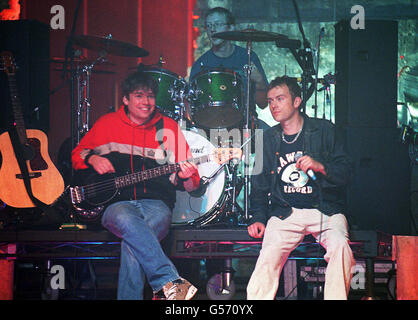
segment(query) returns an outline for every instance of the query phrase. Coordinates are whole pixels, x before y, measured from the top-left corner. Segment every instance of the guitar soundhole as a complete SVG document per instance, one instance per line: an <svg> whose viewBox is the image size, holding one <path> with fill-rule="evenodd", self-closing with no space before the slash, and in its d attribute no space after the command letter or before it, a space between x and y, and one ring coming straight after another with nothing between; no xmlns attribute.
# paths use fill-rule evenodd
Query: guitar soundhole
<svg viewBox="0 0 418 320"><path fill-rule="evenodd" d="M44 170L48 170L48 166L44 159L43 159L41 155L40 150L41 145L39 140L35 138L28 138L28 143L32 149L32 153L33 153L32 157L29 159L30 167L32 171Z"/></svg>

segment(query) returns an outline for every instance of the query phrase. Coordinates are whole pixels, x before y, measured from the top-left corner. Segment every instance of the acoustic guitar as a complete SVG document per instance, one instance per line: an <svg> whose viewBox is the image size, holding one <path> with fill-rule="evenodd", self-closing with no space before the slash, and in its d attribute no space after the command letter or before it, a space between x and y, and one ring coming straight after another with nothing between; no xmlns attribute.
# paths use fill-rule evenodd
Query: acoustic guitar
<svg viewBox="0 0 418 320"><path fill-rule="evenodd" d="M30 180L32 193L34 197L45 204L50 205L61 195L64 190L64 182L60 173L51 160L48 153L48 140L46 134L40 130L32 129L26 130L16 83L16 66L13 60L13 55L9 52L5 51L0 54L1 58L1 69L7 74L15 123L14 123L20 144L23 148L24 160L27 166ZM23 179L23 175L20 168L9 132L5 132L0 135L0 152L2 157L2 161L0 169L0 199L9 206L19 208L27 208L36 207L28 193Z"/></svg>

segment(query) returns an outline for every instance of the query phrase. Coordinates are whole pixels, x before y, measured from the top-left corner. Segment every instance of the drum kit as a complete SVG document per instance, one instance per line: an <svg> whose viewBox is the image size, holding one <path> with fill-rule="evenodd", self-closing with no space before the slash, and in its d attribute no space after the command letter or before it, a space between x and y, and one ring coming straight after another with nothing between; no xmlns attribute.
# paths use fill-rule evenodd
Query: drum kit
<svg viewBox="0 0 418 320"><path fill-rule="evenodd" d="M220 68L205 70L187 81L172 71L162 68L163 60L161 56L159 63L154 65L139 64L136 70L151 74L158 84L159 89L156 98L156 106L162 113L178 122L194 157L211 153L216 147L231 147L232 141L213 141L212 129L219 134L233 128L243 129L244 142L238 146L244 150L244 159L250 159L250 141L253 136L250 128L249 95L251 68L245 67L247 87L237 72ZM172 221L172 226L209 226L215 223L236 225L248 221L249 161L231 161L222 165L212 162L198 165L198 169L201 179L201 186L195 192L178 191ZM100 56L96 61L80 69L76 77L78 83L88 87L89 74L95 65L104 61L107 54L132 57L144 57L149 54L146 50L130 44L114 40L109 36L103 38L92 36L74 36L72 44L99 52ZM248 56L248 66L251 66L251 42L275 41L278 45L292 49L300 46L300 42L276 33L248 29L241 31L234 31L217 33L213 36L227 40L247 42ZM90 108L89 97L79 95L77 109L77 144L81 136L89 129L88 116ZM243 206L239 205L237 199L244 186ZM81 214L85 218L95 217L95 212L86 212ZM207 138L207 130L211 131L211 142ZM88 93L88 90L79 89L79 92ZM82 74L86 74L87 78L80 79Z"/></svg>

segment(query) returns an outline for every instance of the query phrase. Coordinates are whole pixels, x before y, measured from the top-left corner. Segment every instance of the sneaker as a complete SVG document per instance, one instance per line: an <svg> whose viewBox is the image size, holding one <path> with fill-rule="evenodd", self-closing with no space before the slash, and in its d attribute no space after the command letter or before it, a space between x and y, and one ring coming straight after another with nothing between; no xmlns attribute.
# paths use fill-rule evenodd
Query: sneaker
<svg viewBox="0 0 418 320"><path fill-rule="evenodd" d="M164 285L163 290L165 296L167 300L190 300L196 294L197 290L197 288L193 286L190 282L182 278L179 279L172 282L169 282Z"/></svg>

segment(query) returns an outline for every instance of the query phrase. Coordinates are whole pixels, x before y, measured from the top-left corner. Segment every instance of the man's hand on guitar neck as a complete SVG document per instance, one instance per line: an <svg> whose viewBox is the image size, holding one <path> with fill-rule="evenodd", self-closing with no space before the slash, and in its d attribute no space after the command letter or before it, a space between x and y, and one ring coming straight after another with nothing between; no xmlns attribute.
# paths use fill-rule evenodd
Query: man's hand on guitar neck
<svg viewBox="0 0 418 320"><path fill-rule="evenodd" d="M186 162L179 163L180 167L180 171L178 173L178 177L181 179L185 180L189 178L198 171L196 164L189 162L186 161Z"/></svg>
<svg viewBox="0 0 418 320"><path fill-rule="evenodd" d="M88 159L87 161L90 166L92 166L95 171L100 174L112 173L116 172L112 164L107 158L97 155L91 155Z"/></svg>
<svg viewBox="0 0 418 320"><path fill-rule="evenodd" d="M177 174L178 178L179 178L185 181L183 181L183 185L186 191L190 192L195 190L198 188L199 184L195 184L194 179L190 179L193 175L198 174L198 171L197 166L194 162L185 162L179 163L180 167L180 169ZM174 184L178 184L178 181L175 181Z"/></svg>

